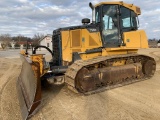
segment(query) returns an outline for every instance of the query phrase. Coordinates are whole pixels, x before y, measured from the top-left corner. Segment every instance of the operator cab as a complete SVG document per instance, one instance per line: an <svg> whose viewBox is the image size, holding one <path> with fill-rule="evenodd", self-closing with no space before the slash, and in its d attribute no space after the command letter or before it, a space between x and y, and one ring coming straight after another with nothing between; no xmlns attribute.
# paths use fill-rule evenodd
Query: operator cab
<svg viewBox="0 0 160 120"><path fill-rule="evenodd" d="M95 22L96 24L100 24L101 31L103 43L103 46L106 47L110 48L114 47L118 47L124 45L123 42L123 32L125 32L134 31L138 29L138 14L136 14L133 10L119 4L103 4L103 3L101 4L96 6L95 9Z"/></svg>

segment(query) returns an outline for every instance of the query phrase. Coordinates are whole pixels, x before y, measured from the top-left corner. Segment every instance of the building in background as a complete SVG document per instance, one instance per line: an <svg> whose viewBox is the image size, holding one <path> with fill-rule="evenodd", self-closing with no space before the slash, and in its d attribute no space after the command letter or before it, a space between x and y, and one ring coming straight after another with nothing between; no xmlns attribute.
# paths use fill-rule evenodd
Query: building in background
<svg viewBox="0 0 160 120"><path fill-rule="evenodd" d="M13 40L9 43L11 44L11 48L14 49L15 49L15 44L17 43Z"/></svg>
<svg viewBox="0 0 160 120"><path fill-rule="evenodd" d="M39 45L45 46L49 48L51 51L52 49L52 35L49 34L43 37L43 38L39 40ZM40 48L40 50L47 50L44 48Z"/></svg>

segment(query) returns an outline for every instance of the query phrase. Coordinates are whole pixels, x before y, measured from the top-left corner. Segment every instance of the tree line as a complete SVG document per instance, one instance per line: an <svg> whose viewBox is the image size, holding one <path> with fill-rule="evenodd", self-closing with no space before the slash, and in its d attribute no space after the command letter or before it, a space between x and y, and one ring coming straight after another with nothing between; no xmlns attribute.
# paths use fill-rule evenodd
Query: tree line
<svg viewBox="0 0 160 120"><path fill-rule="evenodd" d="M15 47L20 47L20 45L22 42L25 47L27 43L27 41L30 43L32 43L32 46L36 46L40 43L38 41L45 36L43 35L45 34L41 34L37 33L38 34L33 34L35 35L31 38L32 37L27 37L22 35L12 36L9 34L0 34L0 41L2 49L4 49L8 47L11 47L11 43L14 43L15 45Z"/></svg>
<svg viewBox="0 0 160 120"><path fill-rule="evenodd" d="M149 39L149 41L157 41L155 42L160 43L160 39L158 39L152 38L154 39Z"/></svg>

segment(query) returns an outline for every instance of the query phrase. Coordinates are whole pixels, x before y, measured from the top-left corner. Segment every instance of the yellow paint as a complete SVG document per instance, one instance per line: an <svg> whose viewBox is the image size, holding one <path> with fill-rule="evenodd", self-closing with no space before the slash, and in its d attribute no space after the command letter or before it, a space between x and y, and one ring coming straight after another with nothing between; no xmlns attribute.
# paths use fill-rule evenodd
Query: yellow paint
<svg viewBox="0 0 160 120"><path fill-rule="evenodd" d="M81 54L80 57L84 60L86 60L98 57L98 56L102 56L102 53L93 53L91 54Z"/></svg>
<svg viewBox="0 0 160 120"><path fill-rule="evenodd" d="M61 32L62 46L62 59L65 61L71 62L72 60L72 55L71 42L71 38L70 31L63 31Z"/></svg>
<svg viewBox="0 0 160 120"><path fill-rule="evenodd" d="M114 61L113 65L111 66L116 66L125 65L126 60L125 62L125 60L120 60L118 61Z"/></svg>
<svg viewBox="0 0 160 120"><path fill-rule="evenodd" d="M90 32L86 29L75 29L77 30L61 31L62 41L62 57L63 61L72 62L72 53L75 52L84 52L88 49L92 49L94 48L101 47L102 45L101 37L99 32L89 33ZM83 53L82 58L86 60L86 59L90 59L97 56L98 55L99 57L99 54L96 53L96 54L91 55L93 54L84 55Z"/></svg>
<svg viewBox="0 0 160 120"><path fill-rule="evenodd" d="M139 30L141 42L140 41L141 47L142 48L148 48L148 39L146 34L144 30Z"/></svg>
<svg viewBox="0 0 160 120"><path fill-rule="evenodd" d="M25 56L26 55L25 52L26 54L25 50L21 50L20 53L21 54Z"/></svg>
<svg viewBox="0 0 160 120"><path fill-rule="evenodd" d="M132 4L128 4L121 1L117 2L100 2L100 3L95 5L95 7L96 7L107 4L112 4L113 6L113 4L117 5L121 5L132 10L137 14L140 15L141 13L141 11L139 7Z"/></svg>
<svg viewBox="0 0 160 120"><path fill-rule="evenodd" d="M127 48L134 48L136 49L141 48L148 48L148 43L146 35L144 31L145 30L138 30L136 31L124 32L123 36L124 40L124 44L125 43Z"/></svg>
<svg viewBox="0 0 160 120"><path fill-rule="evenodd" d="M30 58L33 62L34 63L38 65L37 66L39 65L40 72L40 76L41 76L46 73L48 69L44 69L44 59L43 55L45 54L36 54L34 55L30 55ZM37 64L37 63L38 63L39 64Z"/></svg>

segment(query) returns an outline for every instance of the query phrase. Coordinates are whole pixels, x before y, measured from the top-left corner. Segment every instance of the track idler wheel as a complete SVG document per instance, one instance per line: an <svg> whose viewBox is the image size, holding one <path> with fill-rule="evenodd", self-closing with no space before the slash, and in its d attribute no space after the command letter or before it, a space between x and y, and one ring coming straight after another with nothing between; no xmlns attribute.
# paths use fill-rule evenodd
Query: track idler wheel
<svg viewBox="0 0 160 120"><path fill-rule="evenodd" d="M75 80L75 86L78 91L82 93L92 90L93 90L95 85L93 81L92 76L90 76L89 71L87 68L82 68L78 73Z"/></svg>
<svg viewBox="0 0 160 120"><path fill-rule="evenodd" d="M144 69L142 69L144 74L148 77L152 77L154 75L156 68L156 64L154 60L148 60L144 63L143 68Z"/></svg>

